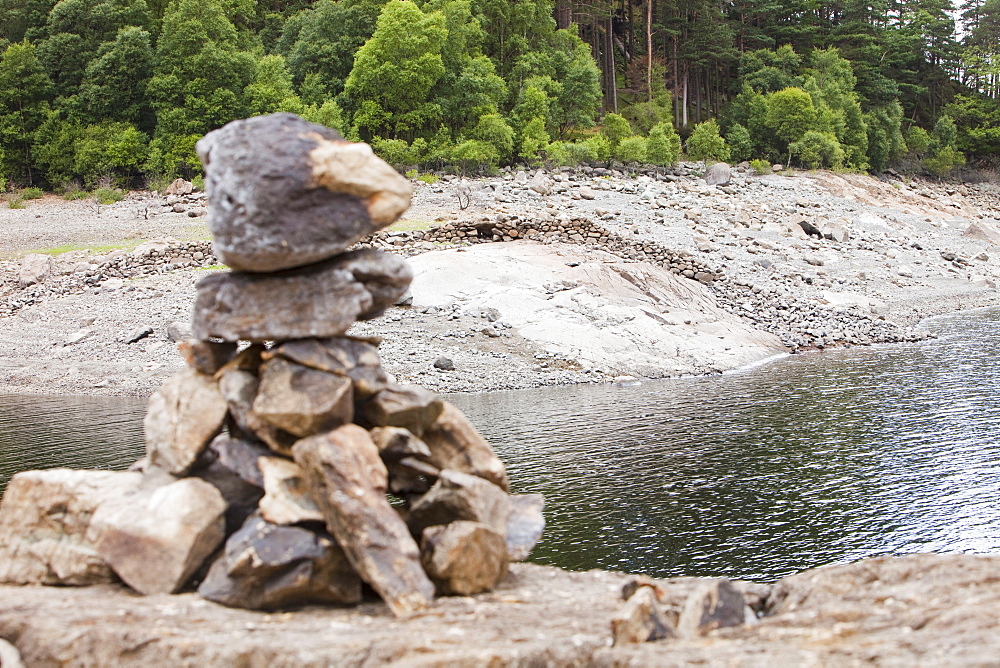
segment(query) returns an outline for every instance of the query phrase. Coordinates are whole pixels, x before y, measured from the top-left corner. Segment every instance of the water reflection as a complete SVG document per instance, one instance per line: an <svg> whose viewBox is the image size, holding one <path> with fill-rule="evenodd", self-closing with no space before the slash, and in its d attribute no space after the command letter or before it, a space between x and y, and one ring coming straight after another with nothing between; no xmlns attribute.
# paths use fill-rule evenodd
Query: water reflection
<svg viewBox="0 0 1000 668"><path fill-rule="evenodd" d="M1000 416L998 345L1000 309L934 321L941 338L920 344L797 356L741 374L650 383L635 388L575 387L452 397L489 438L507 464L515 491L545 493L549 525L533 559L570 568L607 568L663 575L689 574L771 579L810 567L885 553L924 551L1000 552L1000 439L995 435ZM3 397L0 401L0 487L14 471L55 466L124 468L142 453L141 422L145 401L124 399Z"/></svg>

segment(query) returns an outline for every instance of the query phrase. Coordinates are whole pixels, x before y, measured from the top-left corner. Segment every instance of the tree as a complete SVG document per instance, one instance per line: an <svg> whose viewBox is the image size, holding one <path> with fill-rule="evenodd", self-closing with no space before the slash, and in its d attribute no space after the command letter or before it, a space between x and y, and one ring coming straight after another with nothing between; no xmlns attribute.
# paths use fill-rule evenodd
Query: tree
<svg viewBox="0 0 1000 668"><path fill-rule="evenodd" d="M150 33L138 27L131 26L120 29L114 41L102 44L95 57L87 66L79 90L77 115L87 122L96 122L102 120L115 120L141 126L150 132L154 127L147 95L148 82L152 75L154 58Z"/></svg>
<svg viewBox="0 0 1000 668"><path fill-rule="evenodd" d="M0 149L3 155L1 176L6 179L22 179L29 184L36 182L34 163L32 155L33 133L46 119L53 90L52 82L46 74L36 55L35 47L26 41L8 46L0 59Z"/></svg>
<svg viewBox="0 0 1000 668"><path fill-rule="evenodd" d="M470 133L472 138L489 144L496 150L499 160L507 160L513 155L515 132L503 119L498 113L483 115Z"/></svg>
<svg viewBox="0 0 1000 668"><path fill-rule="evenodd" d="M801 88L791 87L769 94L766 98L767 108L765 120L766 125L773 130L777 138L788 144L798 140L815 125L817 118L816 109L809 94ZM789 152L789 163L792 156Z"/></svg>
<svg viewBox="0 0 1000 668"><path fill-rule="evenodd" d="M844 158L844 151L836 137L833 133L808 130L799 140L791 143L789 148L791 153L797 157L803 165L811 169L817 169L823 167L838 168L842 165Z"/></svg>
<svg viewBox="0 0 1000 668"><path fill-rule="evenodd" d="M650 129L646 146L646 160L654 165L668 167L673 165L680 158L681 148L681 140L671 123L667 122L662 122L655 125Z"/></svg>
<svg viewBox="0 0 1000 668"><path fill-rule="evenodd" d="M624 117L615 113L608 113L604 117L601 129L601 134L609 140L613 151L622 140L633 135L632 127Z"/></svg>
<svg viewBox="0 0 1000 668"><path fill-rule="evenodd" d="M742 125L738 123L733 123L725 134L726 144L729 146L731 153L730 157L733 162L737 163L750 160L753 156L752 149L752 140L749 131Z"/></svg>
<svg viewBox="0 0 1000 668"><path fill-rule="evenodd" d="M725 141L720 134L720 128L714 119L696 125L686 144L686 151L688 155L696 160L727 161L730 156L730 151Z"/></svg>

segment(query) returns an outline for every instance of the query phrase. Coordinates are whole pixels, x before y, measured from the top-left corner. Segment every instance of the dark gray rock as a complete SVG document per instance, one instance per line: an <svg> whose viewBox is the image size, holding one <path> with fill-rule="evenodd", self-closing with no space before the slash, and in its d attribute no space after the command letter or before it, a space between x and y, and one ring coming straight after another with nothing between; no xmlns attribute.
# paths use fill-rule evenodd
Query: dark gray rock
<svg viewBox="0 0 1000 668"><path fill-rule="evenodd" d="M198 593L205 598L229 607L268 610L312 603L357 605L361 599L361 581L350 566L343 552L332 538L298 527L277 526L259 517L251 517L227 542L223 553L212 565L205 579L198 588Z"/></svg>
<svg viewBox="0 0 1000 668"><path fill-rule="evenodd" d="M306 267L269 274L234 272L213 274L198 282L192 329L197 339L219 338L226 341L247 340L261 342L267 341L340 336L356 321L377 317L408 289L412 275L404 260L381 251L366 249L344 254L328 261Z"/></svg>
<svg viewBox="0 0 1000 668"><path fill-rule="evenodd" d="M445 357L438 357L433 364L434 368L446 371L451 371L455 370L455 366L453 361L449 358Z"/></svg>
<svg viewBox="0 0 1000 668"><path fill-rule="evenodd" d="M411 184L373 154L368 145L347 143L334 131L284 112L235 121L203 137L195 146L206 171L206 191L209 197L210 227L214 235L214 250L220 259L235 270L269 272L315 263L337 255L365 236L393 222L410 203Z"/></svg>
<svg viewBox="0 0 1000 668"><path fill-rule="evenodd" d="M430 463L431 453L426 444L406 429L397 427L378 427L371 430L371 437L379 449L379 453L388 470L389 490L395 494L422 494L428 491L440 471Z"/></svg>

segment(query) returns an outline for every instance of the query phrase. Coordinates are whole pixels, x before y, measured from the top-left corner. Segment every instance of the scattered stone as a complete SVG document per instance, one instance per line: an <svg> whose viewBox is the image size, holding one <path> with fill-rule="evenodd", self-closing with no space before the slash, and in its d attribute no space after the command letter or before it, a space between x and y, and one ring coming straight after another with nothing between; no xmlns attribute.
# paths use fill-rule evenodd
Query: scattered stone
<svg viewBox="0 0 1000 668"><path fill-rule="evenodd" d="M192 329L197 339L216 337L226 341L266 341L341 336L355 321L371 319L379 315L406 291L412 276L404 260L381 251L367 249L344 254L322 263L272 274L256 274L237 272L212 274L198 283Z"/></svg>
<svg viewBox="0 0 1000 668"><path fill-rule="evenodd" d="M691 593L686 600L677 625L678 630L683 637L692 638L706 634L719 628L738 626L744 624L746 606L743 596L728 579L718 579L704 584Z"/></svg>
<svg viewBox="0 0 1000 668"><path fill-rule="evenodd" d="M547 196L551 194L555 185L554 180L547 176L544 171L540 169L534 174L527 186L533 191L538 193L543 196Z"/></svg>
<svg viewBox="0 0 1000 668"><path fill-rule="evenodd" d="M281 357L276 357L264 363L260 370L260 384L251 409L256 416L277 428L299 437L309 436L351 422L354 410L352 384L349 378L300 365Z"/></svg>
<svg viewBox="0 0 1000 668"><path fill-rule="evenodd" d="M198 593L205 598L227 606L251 609L268 610L312 603L322 603L354 605L361 601L361 582L351 567L342 551L331 537L319 535L309 530L272 524L259 517L251 517L241 529L228 539L223 553L212 565L205 579L198 588Z"/></svg>
<svg viewBox="0 0 1000 668"><path fill-rule="evenodd" d="M226 502L214 486L197 478L185 478L150 491L144 490L102 504L94 514L93 523L97 537L97 550L101 557L127 585L143 594L178 592L202 564L222 543L224 538Z"/></svg>
<svg viewBox="0 0 1000 668"><path fill-rule="evenodd" d="M258 460L257 464L262 476L263 486L265 493L259 504L261 515L269 522L279 525L288 525L306 522L323 522L324 518L306 485L301 467L293 461L276 457L263 457Z"/></svg>
<svg viewBox="0 0 1000 668"><path fill-rule="evenodd" d="M518 170L514 176L514 183L521 185L526 185L529 180L524 170Z"/></svg>
<svg viewBox="0 0 1000 668"><path fill-rule="evenodd" d="M489 527L499 535L505 538L510 510L510 501L508 495L496 485L476 476L449 470L441 470L437 481L429 491L412 504L407 515L406 522L414 536L419 536L426 527L445 524L459 520L464 520L481 523Z"/></svg>
<svg viewBox="0 0 1000 668"><path fill-rule="evenodd" d="M25 256L21 262L18 274L18 286L22 288L32 285L40 283L49 275L52 270L53 264L53 258L48 255L36 253L32 253Z"/></svg>
<svg viewBox="0 0 1000 668"><path fill-rule="evenodd" d="M405 386L392 384L376 394L362 406L361 412L368 424L374 427L392 426L405 428L418 436L422 435L426 427L434 422L441 414L444 409L444 403L433 393L417 386L409 385Z"/></svg>
<svg viewBox="0 0 1000 668"><path fill-rule="evenodd" d="M506 492L509 488L505 467L487 442L458 408L447 402L441 402L441 412L420 435L431 451L431 462L440 469L449 469L483 478L493 483Z"/></svg>
<svg viewBox="0 0 1000 668"><path fill-rule="evenodd" d="M708 166L703 175L703 178L707 185L726 186L731 182L732 176L732 169L727 163L719 162Z"/></svg>
<svg viewBox="0 0 1000 668"><path fill-rule="evenodd" d="M152 327L146 326L140 326L125 336L125 344L133 344L151 335L154 331Z"/></svg>
<svg viewBox="0 0 1000 668"><path fill-rule="evenodd" d="M221 431L227 412L227 403L213 378L197 372L193 369L183 369L175 374L150 398L146 415L143 422L147 454L150 464L161 467L173 475L183 475L189 471L208 444Z"/></svg>
<svg viewBox="0 0 1000 668"><path fill-rule="evenodd" d="M587 186L583 186L585 187L581 187L578 193L581 199L588 200L592 200L596 199L596 194L594 190Z"/></svg>
<svg viewBox="0 0 1000 668"><path fill-rule="evenodd" d="M311 495L321 510L329 530L344 550L352 565L362 578L376 590L395 615L400 616L426 608L432 600L434 587L420 566L420 550L410 535L404 522L386 500L387 471L368 432L354 425L346 425L332 432L309 437L298 442L293 449L293 456L304 472Z"/></svg>
<svg viewBox="0 0 1000 668"><path fill-rule="evenodd" d="M174 321L167 325L166 331L168 340L175 343L179 343L193 339L190 325L188 322Z"/></svg>
<svg viewBox="0 0 1000 668"><path fill-rule="evenodd" d="M207 209L202 207L194 207L196 208L191 208L186 211L187 216L192 218L201 217L207 215Z"/></svg>
<svg viewBox="0 0 1000 668"><path fill-rule="evenodd" d="M193 184L189 181L185 180L182 178L177 178L169 185L165 191L165 194L169 196L174 195L187 195L193 193Z"/></svg>
<svg viewBox="0 0 1000 668"><path fill-rule="evenodd" d="M107 583L114 581L114 574L98 554L91 519L95 511L104 503L135 491L141 482L142 474L130 472L80 471L64 469L18 472L10 480L0 506L0 582L11 584L84 585Z"/></svg>
<svg viewBox="0 0 1000 668"><path fill-rule="evenodd" d="M510 496L509 503L510 509L506 527L506 541L509 559L513 561L523 561L527 558L542 534L545 524L543 512L544 504L544 497L540 494L517 494Z"/></svg>
<svg viewBox="0 0 1000 668"><path fill-rule="evenodd" d="M450 358L444 357L440 357L433 362L433 367L441 370L448 371L454 371L455 367L454 362Z"/></svg>
<svg viewBox="0 0 1000 668"><path fill-rule="evenodd" d="M456 521L448 524L428 527L423 531L421 546L421 562L425 571L434 583L438 592L447 595L472 595L492 590L507 573L508 563L505 541L502 535L483 524L467 521Z"/></svg>
<svg viewBox="0 0 1000 668"><path fill-rule="evenodd" d="M969 226L962 234L963 237L974 239L986 242L992 245L1000 245L1000 232L992 225L986 221L973 221Z"/></svg>
<svg viewBox="0 0 1000 668"><path fill-rule="evenodd" d="M612 618L611 623L612 640L614 646L647 642L676 637L677 633L673 625L658 603L655 591L652 587L643 586L638 588Z"/></svg>

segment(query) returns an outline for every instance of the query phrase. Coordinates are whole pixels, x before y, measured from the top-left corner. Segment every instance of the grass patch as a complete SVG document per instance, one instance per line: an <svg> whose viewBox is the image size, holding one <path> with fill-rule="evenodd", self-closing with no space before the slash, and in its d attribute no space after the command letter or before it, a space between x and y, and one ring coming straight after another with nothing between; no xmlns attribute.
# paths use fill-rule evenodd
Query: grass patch
<svg viewBox="0 0 1000 668"><path fill-rule="evenodd" d="M222 264L214 264L212 265L195 267L194 270L197 271L212 271L227 270L230 268L226 265Z"/></svg>
<svg viewBox="0 0 1000 668"><path fill-rule="evenodd" d="M73 251L85 251L95 254L102 254L117 250L133 250L145 240L130 240L114 243L93 245L75 244L64 244L51 248L28 251L31 253L37 253L50 255L54 256Z"/></svg>
<svg viewBox="0 0 1000 668"><path fill-rule="evenodd" d="M97 188L92 193L102 205L109 205L124 199L126 195L125 191L115 188Z"/></svg>
<svg viewBox="0 0 1000 668"><path fill-rule="evenodd" d="M23 200L29 200L38 199L43 198L44 192L41 188L35 187L29 187L22 189L19 193L19 198Z"/></svg>
<svg viewBox="0 0 1000 668"><path fill-rule="evenodd" d="M424 230L432 228L433 224L429 221L403 219L398 221L390 226L387 230L394 231L400 231L404 232L409 231Z"/></svg>
<svg viewBox="0 0 1000 668"><path fill-rule="evenodd" d="M19 196L13 198L8 201L8 207L11 209L24 209L25 207L24 200Z"/></svg>

